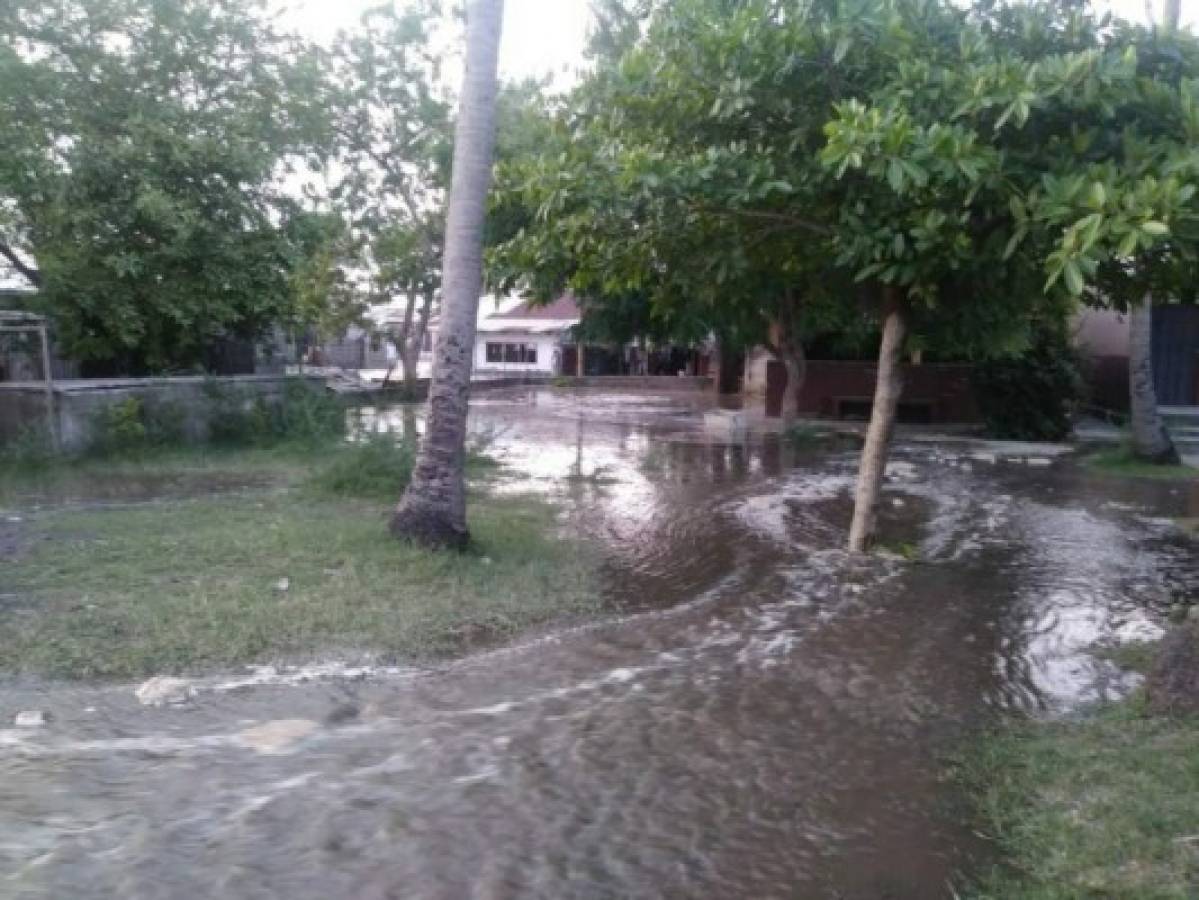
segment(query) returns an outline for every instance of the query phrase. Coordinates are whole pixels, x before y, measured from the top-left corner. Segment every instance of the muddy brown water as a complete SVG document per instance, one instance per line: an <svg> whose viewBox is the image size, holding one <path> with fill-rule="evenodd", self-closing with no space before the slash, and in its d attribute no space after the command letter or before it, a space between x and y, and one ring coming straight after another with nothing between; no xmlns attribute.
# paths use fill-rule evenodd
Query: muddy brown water
<svg viewBox="0 0 1199 900"><path fill-rule="evenodd" d="M197 699L182 708L140 708L129 686L92 689L44 684L0 687L0 711L39 707L55 717L45 729L0 731L0 897L497 898L753 897L946 898L982 849L944 771L944 754L1001 711L1062 713L1129 689L1127 678L1085 651L1095 643L1153 635L1172 594L1196 588L1195 548L1163 518L1199 511L1193 486L1095 479L1065 460L1046 467L974 458L971 445L900 442L886 487L883 538L905 553L855 563L841 554L855 460L853 445L791 446L774 438L724 439L703 432L699 398L543 390L491 393L474 405L472 427L508 465L496 491L544 491L562 504L561 525L605 547L604 585L612 613L599 621L429 670L349 668L335 664L261 669L197 681ZM382 409L366 426L416 427L413 416Z"/></svg>

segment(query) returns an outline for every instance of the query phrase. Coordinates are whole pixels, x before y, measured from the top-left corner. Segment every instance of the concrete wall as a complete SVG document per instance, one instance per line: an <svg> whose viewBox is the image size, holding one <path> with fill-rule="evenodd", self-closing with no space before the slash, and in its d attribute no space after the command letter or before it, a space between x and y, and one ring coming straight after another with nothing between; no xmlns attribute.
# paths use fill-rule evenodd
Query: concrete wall
<svg viewBox="0 0 1199 900"><path fill-rule="evenodd" d="M743 393L748 397L761 398L765 396L767 389L767 374L768 364L774 359L773 355L761 347L755 347L747 353L744 371L743 384Z"/></svg>
<svg viewBox="0 0 1199 900"><path fill-rule="evenodd" d="M594 388L617 390L631 390L651 392L706 392L714 389L714 379L708 376L689 376L615 375L613 376L586 376L582 378L565 376L555 379L553 383L558 386L565 387Z"/></svg>
<svg viewBox="0 0 1199 900"><path fill-rule="evenodd" d="M199 443L208 438L215 409L214 390L223 396L234 396L249 409L261 398L269 403L279 401L291 376L262 376L187 377L92 380L73 380L56 382L54 391L55 425L62 449L67 452L80 452L92 445L107 410L132 398L138 398L148 416L158 413L177 416L186 440ZM43 386L35 383L0 383L0 443L8 442L27 433L45 429L46 405Z"/></svg>
<svg viewBox="0 0 1199 900"><path fill-rule="evenodd" d="M1127 315L1113 310L1091 309L1081 310L1074 323L1075 344L1082 353L1094 357L1127 357L1129 344L1129 325Z"/></svg>

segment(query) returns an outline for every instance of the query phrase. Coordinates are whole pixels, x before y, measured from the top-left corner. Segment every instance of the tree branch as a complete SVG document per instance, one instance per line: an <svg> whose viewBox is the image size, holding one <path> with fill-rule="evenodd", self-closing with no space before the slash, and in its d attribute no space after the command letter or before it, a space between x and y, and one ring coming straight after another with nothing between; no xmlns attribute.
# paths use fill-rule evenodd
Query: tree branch
<svg viewBox="0 0 1199 900"><path fill-rule="evenodd" d="M24 262L7 244L0 242L0 256L3 256L14 269L35 287L40 287L42 283L42 277L40 271Z"/></svg>
<svg viewBox="0 0 1199 900"><path fill-rule="evenodd" d="M692 209L697 212L729 216L735 216L748 219L772 222L817 234L827 236L832 234L833 230L817 222L788 214L762 210L741 210L718 207L711 207L700 204L693 204Z"/></svg>

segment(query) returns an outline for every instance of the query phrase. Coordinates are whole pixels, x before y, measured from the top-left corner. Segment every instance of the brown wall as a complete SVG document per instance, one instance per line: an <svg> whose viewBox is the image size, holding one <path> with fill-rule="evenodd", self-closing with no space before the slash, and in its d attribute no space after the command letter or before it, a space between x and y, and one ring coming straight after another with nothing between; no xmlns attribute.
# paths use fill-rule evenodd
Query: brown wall
<svg viewBox="0 0 1199 900"><path fill-rule="evenodd" d="M904 388L900 409L900 421L946 423L978 422L980 418L970 384L971 366L959 364L904 365ZM799 415L827 418L867 418L875 387L876 363L864 361L817 361L808 362L806 378L798 400ZM785 379L782 365L772 360L767 367L767 415L778 416L781 411L781 397Z"/></svg>

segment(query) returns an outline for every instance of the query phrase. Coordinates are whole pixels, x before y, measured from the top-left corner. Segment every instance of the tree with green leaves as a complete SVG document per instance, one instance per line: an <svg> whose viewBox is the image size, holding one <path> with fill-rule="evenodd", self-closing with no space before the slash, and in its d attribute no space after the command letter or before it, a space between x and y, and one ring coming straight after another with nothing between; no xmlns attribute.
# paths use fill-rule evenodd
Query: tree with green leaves
<svg viewBox="0 0 1199 900"><path fill-rule="evenodd" d="M225 337L252 338L291 314L294 248L285 223L302 210L282 189L282 175L315 159L326 138L323 113L310 101L319 91L322 71L315 53L303 43L277 31L260 0L76 0L51 4L15 0L0 6L0 248L0 254L40 290L38 301L55 321L59 341L69 353L113 371L138 372L190 368L199 363L207 346Z"/></svg>
<svg viewBox="0 0 1199 900"><path fill-rule="evenodd" d="M1060 323L1084 294L1091 300L1114 297L1115 270L1151 277L1147 261L1161 255L1171 267L1190 251L1162 240L1191 200L1184 175L1186 90L1138 67L1137 47L1148 39L1139 29L1094 18L1078 5L981 3L967 10L950 3L858 0L805 4L775 0L681 0L657 7L630 47L577 90L549 152L508 181L539 213L508 249L519 268L564 277L583 294L603 298L635 290L648 292L657 311L685 309L717 321L775 325L872 315L881 327L878 383L859 476L849 547L858 552L870 546L888 447L902 390L901 363L907 347L952 347L956 354L984 358L1023 350L1041 322ZM1137 153L1137 108L1159 101L1170 124L1152 154ZM1122 136L1134 137L1127 153L1110 158Z"/></svg>
<svg viewBox="0 0 1199 900"><path fill-rule="evenodd" d="M383 228L374 235L372 246L372 259L376 268L374 276L375 296L380 302L403 297L403 317L389 328L388 335L397 347L404 386L411 389L418 380L418 362L441 286L442 244L444 219L439 208L423 214L419 220L404 219Z"/></svg>
<svg viewBox="0 0 1199 900"><path fill-rule="evenodd" d="M349 326L363 323L368 307L368 294L363 285L364 262L361 241L354 236L341 216L333 212L306 212L291 217L286 224L285 232L294 257L290 265L290 287L293 299L291 311L278 323L294 332L302 332L318 340L337 339Z"/></svg>
<svg viewBox="0 0 1199 900"><path fill-rule="evenodd" d="M503 0L474 0L467 6L465 71L455 135L454 156L445 235L442 315L436 347L427 426L410 482L391 520L391 532L398 537L434 547L464 547L469 541L466 514L464 466L466 427L478 305L483 283L483 253L487 201L491 180L496 127L497 70L504 6Z"/></svg>
<svg viewBox="0 0 1199 900"><path fill-rule="evenodd" d="M821 159L845 187L833 248L859 279L876 279L882 284L884 328L875 401L860 474L849 548L863 550L874 532L874 509L900 384L898 360L905 330L923 318L939 323L967 314L981 337L1003 334L974 316L995 311L1027 321L1085 293L1112 299L1121 278L1143 283L1154 276L1154 258L1173 268L1190 255L1189 241L1166 244L1171 222L1189 218L1193 175L1187 172L1188 141L1180 125L1187 115L1186 90L1146 64L1139 51L1152 41L1144 30L1092 16L1080 7L1051 5L1004 6L987 3L963 14L951 9L934 19L920 17L905 37L919 41L919 62L905 64L866 98L837 104ZM1042 272L1047 276L1041 292L1029 292L1029 275ZM1014 297L1032 297L1034 305L1022 317ZM1020 292L1003 298L987 288L995 284ZM1162 114L1174 124L1163 129L1148 122ZM961 296L964 279L975 297Z"/></svg>
<svg viewBox="0 0 1199 900"><path fill-rule="evenodd" d="M387 4L367 11L357 29L340 35L332 51L334 88L330 98L337 141L331 198L365 247L366 263L372 273L370 299L374 303L401 302L403 316L389 327L387 337L397 345L405 384L412 387L417 377L417 362L440 291L445 200L452 148L452 117L448 92L441 78L442 59L433 47L446 21L439 1L420 0L400 8Z"/></svg>
<svg viewBox="0 0 1199 900"><path fill-rule="evenodd" d="M1159 412L1152 365L1152 339L1153 295L1147 290L1142 296L1131 299L1128 304L1129 320L1129 369L1131 448L1133 455L1143 461L1162 464L1175 464L1179 462L1179 456ZM1178 29L1181 11L1181 0L1164 0L1163 25L1168 35L1173 35Z"/></svg>

